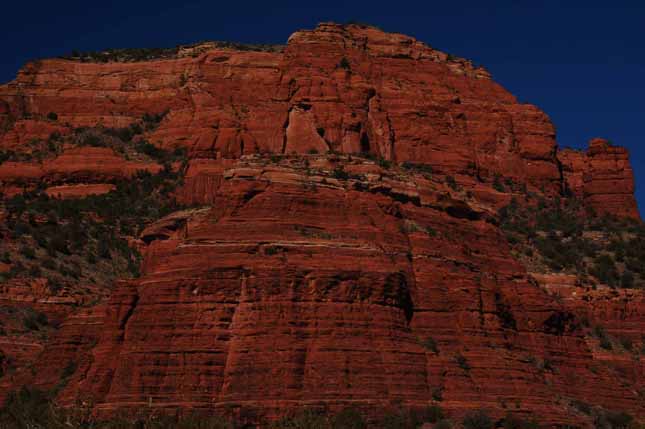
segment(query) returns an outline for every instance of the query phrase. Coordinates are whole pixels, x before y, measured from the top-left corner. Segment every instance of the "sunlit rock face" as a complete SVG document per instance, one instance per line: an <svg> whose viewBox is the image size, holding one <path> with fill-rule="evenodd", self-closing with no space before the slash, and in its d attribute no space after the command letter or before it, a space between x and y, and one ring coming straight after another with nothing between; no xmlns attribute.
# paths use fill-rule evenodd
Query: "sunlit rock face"
<svg viewBox="0 0 645 429"><path fill-rule="evenodd" d="M98 303L53 299L37 280L0 284L2 303L12 307L34 302L61 324L47 339L29 336L0 343L2 349L29 362L30 368L0 377L0 397L24 383L51 389L73 361L76 367L56 398L67 406L82 398L103 416L138 407L218 409L254 424L310 406L336 411L353 405L374 421L390 410L440 404L453 419L480 407L499 419L510 411L535 416L546 426L573 424L590 427L593 418L571 406L576 400L645 417L643 363L629 355L608 354L585 332L585 324L604 323L609 332L631 338L635 348L642 346L645 308L642 290L580 289L574 279L555 273L535 273L514 254L499 226L497 211L514 199L522 200L519 189L544 197L578 198L598 212L640 219L633 194L633 176L626 150L594 139L585 153L558 149L551 120L535 106L520 103L483 70L404 35L386 33L372 27L324 23L313 30L294 32L283 49L253 51L214 46L194 55L154 61L93 63L59 59L37 61L24 67L14 81L0 87L0 150L24 150L30 141L59 133L66 136L80 127L125 127L149 113L166 113L159 125L142 136L163 149L187 148L185 164L165 165L101 147L66 147L46 160L9 161L0 165L0 190L8 197L42 184L50 196L73 199L109 193L117 181L131 180L141 169L153 174L166 168L183 171L183 180L171 195L182 208L146 226L130 242L142 252L141 277L97 289ZM494 183L501 179L513 184L502 191Z"/></svg>

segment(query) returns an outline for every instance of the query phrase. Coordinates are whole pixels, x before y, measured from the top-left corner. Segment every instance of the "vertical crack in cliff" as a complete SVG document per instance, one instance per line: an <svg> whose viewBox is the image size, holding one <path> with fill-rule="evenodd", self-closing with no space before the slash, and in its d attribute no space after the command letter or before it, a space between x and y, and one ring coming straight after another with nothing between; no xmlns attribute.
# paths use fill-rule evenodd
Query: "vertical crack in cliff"
<svg viewBox="0 0 645 429"><path fill-rule="evenodd" d="M290 118L291 113L293 109L293 106L290 106L287 112L287 116L285 121L283 125L283 140L282 144L281 153L284 154L286 153L287 139L287 130L289 126Z"/></svg>
<svg viewBox="0 0 645 429"><path fill-rule="evenodd" d="M118 338L118 342L122 343L125 337L126 332L128 323L134 312L138 304L139 300L138 290L135 296L133 297L129 307L126 313L123 317L119 324L119 328L120 334Z"/></svg>
<svg viewBox="0 0 645 429"><path fill-rule="evenodd" d="M391 119L388 113L386 111L385 115L386 121L388 125L390 149L389 160L392 161L396 161L395 142L395 138L396 138L394 129L392 125Z"/></svg>
<svg viewBox="0 0 645 429"><path fill-rule="evenodd" d="M479 278L477 282L478 304L478 309L480 325L483 329L485 323L484 312L484 306L482 289L482 285L481 278Z"/></svg>
<svg viewBox="0 0 645 429"><path fill-rule="evenodd" d="M558 156L558 146L556 145L554 149L553 158L555 160L556 166L557 166L559 175L560 191L562 195L566 195L568 186L564 177L564 170L563 165Z"/></svg>
<svg viewBox="0 0 645 429"><path fill-rule="evenodd" d="M238 326L240 317L245 315L244 314L240 315L240 302L247 302L247 284L250 273L249 269L241 268L240 277L240 283L239 294L236 301L232 303L233 305L233 313L229 322L225 329L230 333L226 340L225 356L226 356L221 375L221 382L219 392L217 392L218 400L221 400L221 397L224 391L230 384L230 380L227 376L232 369L237 363L237 359L231 352L232 345L238 340L237 336L239 331L235 328Z"/></svg>
<svg viewBox="0 0 645 429"><path fill-rule="evenodd" d="M375 98L378 106L378 112L384 116L385 124L387 127L387 140L384 145L381 140L377 155L388 160L394 161L396 157L395 152L395 143L396 137L389 113L380 109L380 97L375 88L370 88L368 91L368 95L364 107L366 111L366 117L365 134L361 134L361 151L363 151L364 141L364 137L367 138L368 149L371 153L370 143L368 133L373 131L374 127L370 124L377 119L373 115L371 104L372 100Z"/></svg>
<svg viewBox="0 0 645 429"><path fill-rule="evenodd" d="M368 133L372 128L370 125L371 101L377 94L375 88L369 88L366 100L363 108L365 109L366 113L365 125L360 124L360 141L360 151L363 153L371 153L371 149L370 140Z"/></svg>

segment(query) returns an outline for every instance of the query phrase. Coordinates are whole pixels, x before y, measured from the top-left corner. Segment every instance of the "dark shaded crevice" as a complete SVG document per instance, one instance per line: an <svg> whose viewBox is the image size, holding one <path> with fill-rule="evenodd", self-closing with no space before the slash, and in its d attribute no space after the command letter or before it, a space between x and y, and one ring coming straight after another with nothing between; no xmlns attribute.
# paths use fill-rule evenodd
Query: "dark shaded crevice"
<svg viewBox="0 0 645 429"><path fill-rule="evenodd" d="M388 301L392 301L395 305L397 307L403 310L408 324L411 322L414 314L414 307L412 298L406 275L401 271L391 273L386 277L384 287L384 298Z"/></svg>
<svg viewBox="0 0 645 429"><path fill-rule="evenodd" d="M472 220L470 221L480 220L482 217L481 213L476 212L471 209L467 204L463 203L464 204L456 204L445 208L445 212L451 216L456 218L465 219Z"/></svg>
<svg viewBox="0 0 645 429"><path fill-rule="evenodd" d="M377 94L375 88L369 88L368 91L366 100L363 107L366 112L366 119L365 126L361 126L360 145L360 149L361 153L371 153L371 147L370 140L368 135L369 123L370 109L371 111L370 105L371 101Z"/></svg>
<svg viewBox="0 0 645 429"><path fill-rule="evenodd" d="M565 310L557 310L550 315L543 323L543 331L547 334L561 336L564 334L572 334L577 333L580 329L580 324L575 314Z"/></svg>
<svg viewBox="0 0 645 429"><path fill-rule="evenodd" d="M366 132L361 133L360 142L360 151L363 153L370 153L370 143L369 138Z"/></svg>
<svg viewBox="0 0 645 429"><path fill-rule="evenodd" d="M126 313L121 320L119 324L119 328L120 334L118 338L118 342L122 343L124 339L127 325L135 310L137 306L139 301L139 297L138 293L133 296L132 300L128 309Z"/></svg>
<svg viewBox="0 0 645 429"><path fill-rule="evenodd" d="M389 133L390 149L389 160L394 161L396 161L395 150L395 144L396 138L395 133L389 114L386 113L386 119L388 126Z"/></svg>
<svg viewBox="0 0 645 429"><path fill-rule="evenodd" d="M564 169L562 163L559 159L557 155L557 153L558 149L556 145L554 156L554 159L557 167L559 176L558 178L560 185L560 191L561 195L566 196L568 187L564 177Z"/></svg>
<svg viewBox="0 0 645 429"><path fill-rule="evenodd" d="M289 125L291 111L292 111L293 107L290 107L287 113L287 116L285 121L283 125L283 141L281 151L282 155L286 153L287 139L287 129Z"/></svg>
<svg viewBox="0 0 645 429"><path fill-rule="evenodd" d="M243 199L243 203L245 204L252 200L254 197L264 192L264 189L251 189L244 194Z"/></svg>
<svg viewBox="0 0 645 429"><path fill-rule="evenodd" d="M368 187L368 186L360 182L356 182L354 185L354 189L358 191L365 192L369 192L373 194L382 194L394 200L405 204L409 202L416 206L420 207L421 205L420 197L417 196L413 197L403 194L392 192L389 188L381 186Z"/></svg>
<svg viewBox="0 0 645 429"><path fill-rule="evenodd" d="M495 313L499 320L503 328L507 329L511 329L517 332L517 323L515 318L512 312L511 306L504 301L500 291L495 291L494 296L496 309Z"/></svg>

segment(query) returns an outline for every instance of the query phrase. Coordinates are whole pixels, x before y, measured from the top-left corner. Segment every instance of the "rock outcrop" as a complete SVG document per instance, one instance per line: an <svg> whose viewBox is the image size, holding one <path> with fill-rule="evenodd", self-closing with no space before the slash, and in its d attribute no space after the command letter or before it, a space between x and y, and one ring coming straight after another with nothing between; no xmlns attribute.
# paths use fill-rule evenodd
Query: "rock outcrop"
<svg viewBox="0 0 645 429"><path fill-rule="evenodd" d="M625 148L615 146L605 139L594 139L589 142L589 146L586 152L564 150L560 152L559 157L562 163L565 182L569 189L577 196L582 197L588 206L603 214L612 214L621 217L640 218L634 195L634 179L628 152Z"/></svg>
<svg viewBox="0 0 645 429"><path fill-rule="evenodd" d="M55 111L60 122L76 126L125 126L145 113L166 111L170 112L150 139L161 146L187 146L194 154L205 157L231 157L260 152L284 153L333 150L346 153L367 152L390 160L424 162L450 174L467 173L486 179L498 174L557 189L560 178L556 160L555 131L547 116L532 105L518 103L514 97L493 81L485 70L475 67L467 60L457 59L406 36L387 34L370 27L321 24L315 31L299 31L292 36L283 52L260 52L213 49L196 57L140 63L81 63L69 60L43 60L29 64L21 70L16 80L0 88L0 97L9 107L9 115L39 117ZM9 131L0 146L14 145L16 131ZM21 126L17 120L11 130Z"/></svg>
<svg viewBox="0 0 645 429"><path fill-rule="evenodd" d="M3 393L24 384L58 388L58 401L65 405L87 400L99 416L139 407L215 409L249 424L262 424L293 410L311 407L335 411L352 405L374 422L391 410L440 404L453 419L481 407L498 419L511 412L538 418L545 427L591 427L594 418L575 405L584 403L645 418L645 366L625 349L608 353L588 334L589 326L604 322L609 334L629 338L635 351L643 347L645 301L641 290L617 293L602 285L596 290L581 287L574 276L532 272L514 254L498 224L498 210L522 195L577 197L599 212L640 220L633 194L633 177L626 150L594 139L586 153L557 149L554 128L546 114L532 105L520 103L483 70L404 35L385 33L372 27L325 23L310 31L295 32L283 50L238 50L214 44L193 53L156 61L93 63L51 58L26 65L13 82L0 87L0 150L22 149L25 142L87 126L126 127L148 113L166 113L159 124L142 135L160 149L188 148L188 159L164 169L183 172L182 182L171 194L183 208L139 229L130 244L142 251L141 276L96 290L101 299L95 306L79 298L62 304L60 328L47 339L38 339L29 355L30 369L0 378ZM39 162L5 162L0 165L1 189L7 197L44 183L46 193L62 199L109 193L118 181L132 177L141 170L157 173L165 168L153 161L129 159L107 147L64 147L62 153ZM0 284L7 307L30 302L46 307L47 298L20 284Z"/></svg>

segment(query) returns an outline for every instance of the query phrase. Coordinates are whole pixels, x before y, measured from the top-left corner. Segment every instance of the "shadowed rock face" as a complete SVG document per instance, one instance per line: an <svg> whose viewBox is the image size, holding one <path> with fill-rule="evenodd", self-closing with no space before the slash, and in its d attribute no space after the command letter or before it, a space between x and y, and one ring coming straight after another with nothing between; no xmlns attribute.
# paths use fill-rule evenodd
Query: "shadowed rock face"
<svg viewBox="0 0 645 429"><path fill-rule="evenodd" d="M34 359L34 370L0 380L7 389L25 383L54 387L70 360L78 366L58 398L64 404L90 399L100 414L140 406L216 408L258 422L310 405L337 410L352 404L374 419L395 406L421 407L437 402L455 418L480 407L501 418L510 410L537 415L544 424L591 425L591 418L571 407L573 399L645 417L643 362L605 354L583 332L582 320L602 320L612 332L621 332L640 345L644 321L642 290L619 294L604 288L582 294L556 276L532 277L513 255L496 223L496 213L514 194L492 189L497 174L547 196L561 193L565 186L599 211L638 219L627 151L595 139L586 153L557 150L554 129L547 116L534 106L519 103L483 70L462 59L455 59L409 37L355 25L320 24L315 30L294 32L283 51L259 52L214 48L194 57L135 63L83 63L66 60L45 60L25 66L16 80L0 88L0 117L6 124L0 148L16 148L53 125L40 116L56 111L62 134L77 126L126 126L145 113L169 111L159 126L145 137L162 148L187 147L190 155L183 184L174 194L181 203L202 207L174 213L147 227L141 232L142 277L120 282L101 305L72 313ZM49 192L74 197L109 191L110 179L130 177L138 169L158 171L161 165L124 160L105 148L66 148L59 157L41 164L9 163L0 166L0 179L8 190L17 179L43 180L58 185ZM363 158L341 155L359 152L392 161L431 164L433 176L396 167L391 170ZM283 160L271 160L270 154L288 154ZM552 289L574 292L553 296ZM7 288L7 300L19 298Z"/></svg>

